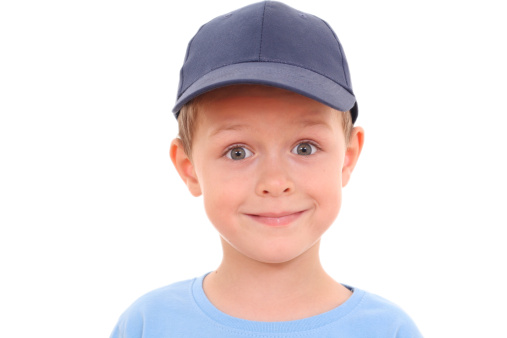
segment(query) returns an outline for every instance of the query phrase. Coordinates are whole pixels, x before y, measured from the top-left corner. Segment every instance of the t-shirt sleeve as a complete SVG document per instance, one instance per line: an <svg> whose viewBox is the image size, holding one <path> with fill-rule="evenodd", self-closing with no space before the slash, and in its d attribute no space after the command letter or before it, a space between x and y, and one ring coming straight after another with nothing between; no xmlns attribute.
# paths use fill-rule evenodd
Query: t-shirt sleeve
<svg viewBox="0 0 507 338"><path fill-rule="evenodd" d="M109 338L141 338L143 330L143 322L142 315L136 312L133 308L129 308L122 314L114 328Z"/></svg>
<svg viewBox="0 0 507 338"><path fill-rule="evenodd" d="M399 327L396 336L396 338L421 338L423 337L421 333L412 319L407 316L403 322Z"/></svg>

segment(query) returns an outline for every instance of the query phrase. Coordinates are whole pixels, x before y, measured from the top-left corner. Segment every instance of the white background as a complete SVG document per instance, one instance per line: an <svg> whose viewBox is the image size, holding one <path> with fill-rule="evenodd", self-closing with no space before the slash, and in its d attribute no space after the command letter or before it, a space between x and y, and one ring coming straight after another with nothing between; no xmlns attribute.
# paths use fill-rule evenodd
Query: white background
<svg viewBox="0 0 507 338"><path fill-rule="evenodd" d="M215 268L220 260L219 238L204 215L201 200L192 198L174 170L168 156L169 141L176 135L176 123L170 111L175 100L179 72L188 42L202 24L251 1L100 1L3 1L0 6L0 319L2 337L107 337L121 312L134 300L147 291L183 279L193 278ZM360 112L358 123L366 129L366 144L350 185L345 189L342 210L333 228L323 237L322 258L329 273L339 281L377 293L401 305L412 316L426 337L507 337L505 321L506 284L506 150L506 24L502 1L286 1L289 5L327 20L338 34L348 58Z"/></svg>

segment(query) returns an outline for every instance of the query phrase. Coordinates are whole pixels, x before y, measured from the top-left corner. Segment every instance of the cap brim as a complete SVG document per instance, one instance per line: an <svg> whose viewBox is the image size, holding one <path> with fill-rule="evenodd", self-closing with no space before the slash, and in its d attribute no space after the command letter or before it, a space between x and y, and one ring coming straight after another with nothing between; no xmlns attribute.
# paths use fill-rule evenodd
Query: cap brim
<svg viewBox="0 0 507 338"><path fill-rule="evenodd" d="M206 92L225 86L237 84L259 84L277 87L295 92L320 102L341 111L346 111L351 110L353 123L357 116L357 108L355 96L335 82L326 77L307 69L287 64L267 62L250 62L225 66L208 73L195 82L188 88L183 93L177 100L173 111L177 117L181 108L188 102L194 98Z"/></svg>

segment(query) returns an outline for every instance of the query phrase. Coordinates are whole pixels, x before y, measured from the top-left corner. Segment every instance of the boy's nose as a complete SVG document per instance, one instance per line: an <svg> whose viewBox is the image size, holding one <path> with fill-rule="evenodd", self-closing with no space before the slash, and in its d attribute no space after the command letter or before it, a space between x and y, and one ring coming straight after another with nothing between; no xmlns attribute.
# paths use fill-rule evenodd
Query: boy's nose
<svg viewBox="0 0 507 338"><path fill-rule="evenodd" d="M274 164L267 164L262 171L259 176L258 181L256 188L256 193L260 196L270 196L275 197L280 196L286 194L291 194L295 189L294 182L290 178L288 173L282 168L278 165Z"/></svg>

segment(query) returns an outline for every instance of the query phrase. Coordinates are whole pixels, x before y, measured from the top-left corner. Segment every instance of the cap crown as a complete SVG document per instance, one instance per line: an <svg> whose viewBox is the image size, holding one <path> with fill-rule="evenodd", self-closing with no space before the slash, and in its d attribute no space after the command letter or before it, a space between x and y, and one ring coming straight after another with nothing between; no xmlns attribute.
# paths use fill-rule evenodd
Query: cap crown
<svg viewBox="0 0 507 338"><path fill-rule="evenodd" d="M255 83L273 85L295 91L321 101L332 106L336 106L323 98L332 95L331 87L337 85L348 93L341 94L342 98L347 96L346 109L350 109L355 102L347 62L340 43L335 34L327 23L313 15L303 13L282 3L274 1L266 1L250 5L225 15L217 17L201 27L188 46L186 57L181 72L175 112L179 110L184 103L206 91L225 85L237 83ZM307 93L303 87L307 85L303 82L299 83L300 90L290 88L291 77L280 74L280 84L272 72L277 70L272 64L295 66L303 71L295 70L300 79L308 74L313 80L313 85L309 84L312 89ZM272 75L264 78L261 72L249 77L242 74L235 78L233 73L243 65L252 69L252 63L256 63L260 70L261 63L270 64L270 68L263 68L263 71ZM226 81L201 80L213 78L210 74L217 73L225 74L225 69L230 70ZM317 75L325 81L332 81L333 85L323 85L324 89L317 88L320 84L314 80ZM272 77L268 82L263 80ZM319 95L319 89L324 93ZM198 81L207 83L202 85ZM343 110L341 105L338 109Z"/></svg>

